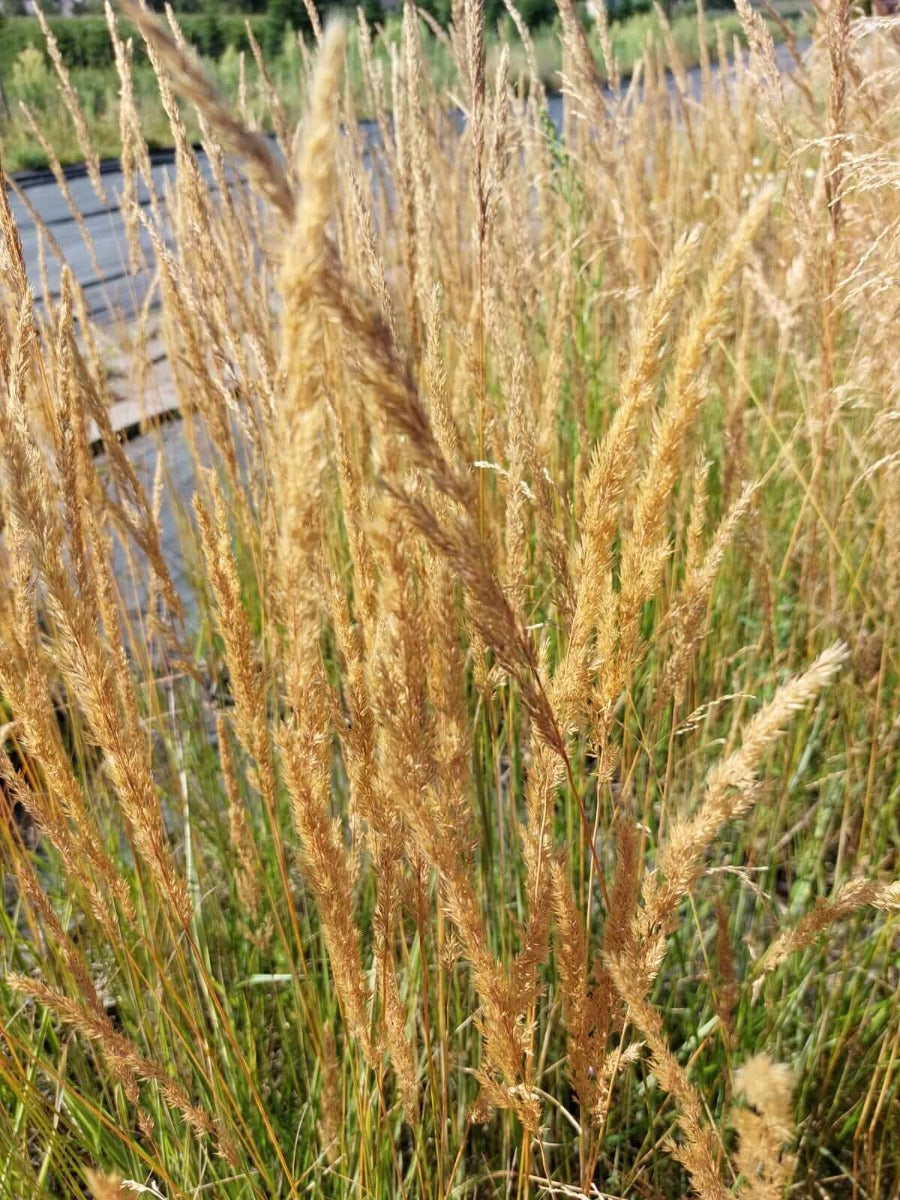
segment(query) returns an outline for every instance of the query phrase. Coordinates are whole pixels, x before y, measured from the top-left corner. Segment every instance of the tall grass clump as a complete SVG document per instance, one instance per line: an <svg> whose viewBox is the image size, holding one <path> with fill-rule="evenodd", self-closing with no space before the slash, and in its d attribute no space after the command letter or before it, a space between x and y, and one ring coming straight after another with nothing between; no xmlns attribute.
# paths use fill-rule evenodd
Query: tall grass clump
<svg viewBox="0 0 900 1200"><path fill-rule="evenodd" d="M858 19L836 0L792 75L780 74L766 24L741 2L749 58L720 43L714 73L703 30L697 79L684 70L665 18L624 89L602 12L600 67L572 0L559 0L564 102L554 125L525 24L508 4L529 70L513 80L505 48L489 65L480 0L459 0L444 42L453 82L432 76L422 45L432 26L410 3L387 61L361 15L355 42L374 128L361 126L346 77L347 25L319 22L295 60L304 116L295 128L256 46L269 139L241 89L229 105L191 53L175 20L122 0L147 49L177 154L167 185L152 171L131 74L135 46L107 11L118 74L122 177L103 177L64 64L55 66L99 198L122 206L122 255L136 284L133 316L103 323L32 205L41 254L32 273L16 218L30 203L11 177L0 197L0 705L0 855L5 885L0 965L0 1195L15 1197L513 1196L892 1197L900 1193L898 937L900 478L896 316L900 300L900 43L890 22ZM141 442L127 447L115 432L123 401L150 413Z"/></svg>

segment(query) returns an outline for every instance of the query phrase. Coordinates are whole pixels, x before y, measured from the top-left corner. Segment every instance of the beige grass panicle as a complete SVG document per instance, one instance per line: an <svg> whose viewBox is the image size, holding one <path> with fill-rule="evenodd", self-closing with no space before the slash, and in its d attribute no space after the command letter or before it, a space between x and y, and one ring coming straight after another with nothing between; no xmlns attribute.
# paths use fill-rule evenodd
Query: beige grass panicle
<svg viewBox="0 0 900 1200"><path fill-rule="evenodd" d="M606 94L617 33L601 10L595 45L572 4L562 4L563 137L547 126L539 60L548 39L526 34L524 93L475 0L458 0L446 33L408 7L396 27L324 25L310 5L311 36L271 64L251 39L232 105L212 84L171 12L167 24L131 2L175 146L176 180L154 187L141 125L148 72L108 15L120 80L124 218L131 263L152 275L119 377L106 369L110 341L25 189L0 196L0 447L4 566L0 588L0 697L13 737L0 761L3 869L13 875L16 939L0 939L3 1183L22 1196L81 1186L87 1162L111 1171L93 1189L153 1178L163 1193L420 1195L431 1200L490 1181L518 1194L606 1191L710 1196L783 1194L797 1162L804 1179L840 1173L870 1195L895 1193L889 1121L897 1017L881 991L896 900L889 835L897 760L896 352L898 58L889 37L867 44L840 4L794 83L777 74L768 27L744 7L751 49L721 85L702 46L699 102L690 97L676 29L661 18L626 91ZM179 502L162 452L146 487L109 415L124 380L145 401L153 385L150 340L164 347L180 415L158 442L193 463L197 497L178 517L186 563L174 562L160 519ZM745 1046L754 985L779 998L777 1035L803 1048L796 1113L789 1073ZM155 597L152 623L124 610L123 559ZM31 280L13 209L33 215L39 262ZM799 879L816 897L781 919L781 878ZM7 811L40 827L37 855L6 821ZM381 141L355 127L363 106L375 117Z"/></svg>

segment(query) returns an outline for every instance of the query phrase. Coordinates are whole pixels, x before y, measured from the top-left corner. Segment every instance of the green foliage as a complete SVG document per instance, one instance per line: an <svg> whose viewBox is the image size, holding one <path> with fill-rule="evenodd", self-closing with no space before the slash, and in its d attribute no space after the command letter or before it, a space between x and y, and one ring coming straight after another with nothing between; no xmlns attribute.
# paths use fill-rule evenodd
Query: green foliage
<svg viewBox="0 0 900 1200"><path fill-rule="evenodd" d="M308 22L304 6L300 0L268 0L266 11L270 21L282 27L289 24L298 29L302 22Z"/></svg>
<svg viewBox="0 0 900 1200"><path fill-rule="evenodd" d="M249 50L245 24L248 19L258 39L266 39L268 18L260 15L248 17L207 11L195 14L180 14L179 20L185 36L202 56L218 58L229 45L239 50ZM75 18L49 18L49 25L58 43L64 63L70 68L114 66L114 56L106 22L103 17L86 16ZM22 50L30 46L44 51L44 41L38 21L33 18L10 18L0 28L0 75L8 79L13 63ZM121 22L123 34L134 38L136 60L143 61L142 44L134 29L126 22Z"/></svg>
<svg viewBox="0 0 900 1200"><path fill-rule="evenodd" d="M278 30L279 34L288 26L296 30L312 31L307 7L303 0L268 0L266 7L266 15L271 26ZM315 7L324 21L328 10L339 6L332 3L316 3Z"/></svg>
<svg viewBox="0 0 900 1200"><path fill-rule="evenodd" d="M36 47L27 46L20 51L12 65L11 80L13 89L18 98L31 105L38 103L46 93L52 82L52 77L43 55Z"/></svg>
<svg viewBox="0 0 900 1200"><path fill-rule="evenodd" d="M449 23L451 10L451 4L450 0L424 0L420 7L434 17L440 24L445 25Z"/></svg>
<svg viewBox="0 0 900 1200"><path fill-rule="evenodd" d="M382 22L385 16L385 8L381 0L362 0L360 7L361 7L364 15L369 24L374 26Z"/></svg>
<svg viewBox="0 0 900 1200"><path fill-rule="evenodd" d="M552 24L556 17L557 11L555 0L523 0L518 6L523 18L530 28Z"/></svg>

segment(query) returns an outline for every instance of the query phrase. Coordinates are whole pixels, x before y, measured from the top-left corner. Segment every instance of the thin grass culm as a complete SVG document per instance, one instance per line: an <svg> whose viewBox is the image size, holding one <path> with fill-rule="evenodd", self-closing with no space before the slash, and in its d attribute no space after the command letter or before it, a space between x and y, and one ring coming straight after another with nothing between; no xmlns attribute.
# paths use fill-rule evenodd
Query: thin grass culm
<svg viewBox="0 0 900 1200"><path fill-rule="evenodd" d="M567 0L551 35L507 0L508 20L476 0L455 0L446 14L307 14L269 43L248 23L246 47L210 69L175 12L128 0L105 8L123 149L118 169L104 162L59 23L40 16L48 61L26 60L58 97L87 173L4 174L0 232L0 1196L386 1200L558 1196L782 1200L789 1195L894 1200L900 1193L900 1011L897 968L900 824L900 416L895 322L900 298L900 47L894 22L837 4L817 11L786 72L771 37L785 19L738 5L745 50L701 10L695 58L680 23L657 9L626 79L616 13L589 20ZM168 124L169 163L151 153L147 89ZM53 148L34 105L22 119ZM551 39L559 72L540 67Z"/></svg>

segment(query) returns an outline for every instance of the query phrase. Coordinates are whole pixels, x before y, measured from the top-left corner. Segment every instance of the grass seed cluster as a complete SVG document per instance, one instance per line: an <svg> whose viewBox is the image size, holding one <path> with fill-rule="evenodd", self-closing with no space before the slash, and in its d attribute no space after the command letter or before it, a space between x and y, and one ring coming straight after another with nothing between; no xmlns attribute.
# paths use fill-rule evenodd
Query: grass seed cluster
<svg viewBox="0 0 900 1200"><path fill-rule="evenodd" d="M346 26L314 22L315 44L297 44L305 116L294 129L260 56L258 94L226 105L169 22L126 0L122 7L146 41L177 152L166 189L153 173L132 88L132 49L108 11L120 82L121 186L112 196L63 62L50 52L98 200L122 205L130 270L152 280L128 322L102 325L65 262L56 299L44 283L59 244L38 217L41 278L29 278L7 191L0 193L0 701L0 861L6 882L0 951L0 1194L12 1197L506 1197L586 1195L637 1198L896 1197L900 1191L898 943L900 564L900 39L895 21L855 18L846 0L833 0L791 74L779 72L768 27L740 0L749 58L722 41L713 71L701 13L700 71L686 72L665 19L630 80L620 81L601 5L599 67L572 0L560 0L562 128L554 126L528 32L510 0L520 72L504 50L488 66L479 0L456 0L447 31L404 7L402 40L386 58L362 17L356 36L373 127L360 126L345 76ZM181 421L154 429L157 468L145 479L110 417L123 392L147 406L175 397ZM188 503L168 469L173 443L194 465ZM428 72L434 37L454 63L451 87ZM187 135L186 112L203 133L204 167ZM182 534L178 566L165 528L172 518Z"/></svg>

